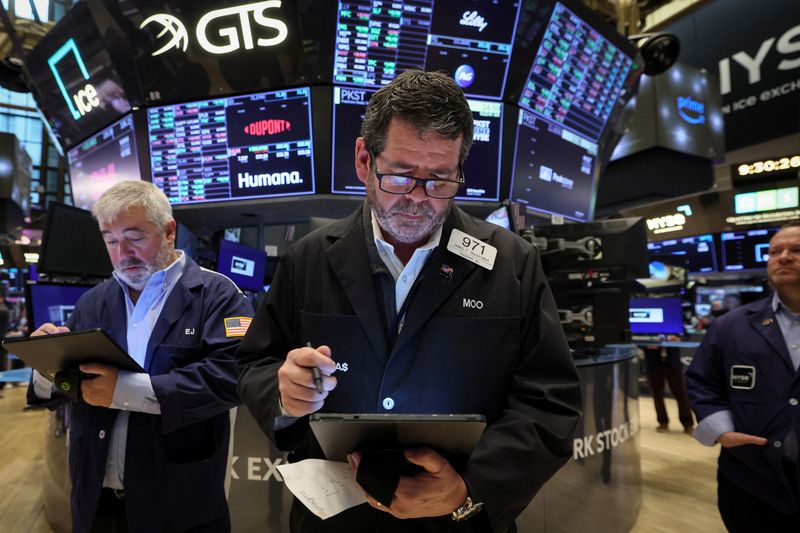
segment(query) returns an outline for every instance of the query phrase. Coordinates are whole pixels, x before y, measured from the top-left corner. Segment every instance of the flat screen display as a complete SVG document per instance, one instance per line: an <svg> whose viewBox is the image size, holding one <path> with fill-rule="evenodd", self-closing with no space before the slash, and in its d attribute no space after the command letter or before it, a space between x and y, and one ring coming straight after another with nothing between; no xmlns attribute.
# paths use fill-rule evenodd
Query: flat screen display
<svg viewBox="0 0 800 533"><path fill-rule="evenodd" d="M132 115L128 115L119 121L104 129L68 151L68 157L73 205L82 209L89 210L103 192L118 182L129 180L140 180L141 176Z"/></svg>
<svg viewBox="0 0 800 533"><path fill-rule="evenodd" d="M593 219L597 172L596 163L598 146L555 123L546 121L526 110L519 110L516 145L511 190L511 200L525 206L530 211L562 216L567 219L584 222Z"/></svg>
<svg viewBox="0 0 800 533"><path fill-rule="evenodd" d="M289 89L179 104L148 109L151 168L153 183L163 190L172 204L177 205L307 194L315 192L313 167L310 88Z"/></svg>
<svg viewBox="0 0 800 533"><path fill-rule="evenodd" d="M718 268L714 238L712 234L702 235L647 243L649 256L658 256L669 255L682 257L686 260L688 273L703 273L716 272Z"/></svg>
<svg viewBox="0 0 800 533"><path fill-rule="evenodd" d="M502 98L520 5L520 1L480 0L402 0L394 2L375 2L371 0L339 1L334 69L334 83L373 87L385 86L397 75L410 68L422 68L429 71L442 69L455 79L467 95L497 99Z"/></svg>
<svg viewBox="0 0 800 533"><path fill-rule="evenodd" d="M680 298L631 298L630 303L630 328L632 334L669 334L682 335L684 331Z"/></svg>
<svg viewBox="0 0 800 533"><path fill-rule="evenodd" d="M474 122L473 144L463 169L466 183L460 190L457 200L470 200L497 201L499 197L500 157L502 146L501 138L503 114L503 104L499 102L468 99ZM354 143L359 134L367 104L375 91L345 87L334 87L332 167L332 192L344 194L365 194L365 186L356 176L354 166Z"/></svg>
<svg viewBox="0 0 800 533"><path fill-rule="evenodd" d="M41 251L37 267L40 273L103 278L110 276L113 269L104 241L97 223L89 211L51 201L48 207L42 237Z"/></svg>
<svg viewBox="0 0 800 533"><path fill-rule="evenodd" d="M89 285L76 285L41 283L29 283L26 287L26 300L28 308L29 329L32 331L45 323L51 323L57 326L64 326L74 309L79 298L93 286Z"/></svg>
<svg viewBox="0 0 800 533"><path fill-rule="evenodd" d="M599 141L609 117L614 109L623 90L633 63L633 59L574 12L558 1L554 8L540 43L519 101L520 106L579 135L595 142Z"/></svg>
<svg viewBox="0 0 800 533"><path fill-rule="evenodd" d="M267 258L266 253L260 250L223 239L220 243L217 266L217 272L225 275L235 282L239 288L254 291L261 291L265 283L266 263Z"/></svg>
<svg viewBox="0 0 800 533"><path fill-rule="evenodd" d="M734 271L764 269L769 257L769 241L779 228L763 229L732 232L724 232L720 234L722 257L723 271Z"/></svg>

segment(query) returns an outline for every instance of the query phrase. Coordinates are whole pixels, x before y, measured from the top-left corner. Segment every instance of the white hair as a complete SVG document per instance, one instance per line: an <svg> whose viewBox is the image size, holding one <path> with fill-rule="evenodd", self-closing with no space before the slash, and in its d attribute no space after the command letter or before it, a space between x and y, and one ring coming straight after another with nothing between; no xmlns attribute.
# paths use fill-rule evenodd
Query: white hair
<svg viewBox="0 0 800 533"><path fill-rule="evenodd" d="M151 183L139 180L127 180L116 184L104 192L92 207L92 214L101 225L108 225L119 216L136 207L142 207L145 211L145 217L159 228L164 228L168 222L173 221L172 208L165 194L157 187Z"/></svg>

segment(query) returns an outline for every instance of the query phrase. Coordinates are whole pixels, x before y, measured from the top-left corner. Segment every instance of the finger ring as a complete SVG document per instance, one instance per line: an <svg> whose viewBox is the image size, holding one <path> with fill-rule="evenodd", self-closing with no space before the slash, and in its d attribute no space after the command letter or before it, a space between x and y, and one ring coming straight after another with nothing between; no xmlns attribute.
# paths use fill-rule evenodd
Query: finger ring
<svg viewBox="0 0 800 533"><path fill-rule="evenodd" d="M382 504L379 502L378 501L377 506L378 508L382 507Z"/></svg>

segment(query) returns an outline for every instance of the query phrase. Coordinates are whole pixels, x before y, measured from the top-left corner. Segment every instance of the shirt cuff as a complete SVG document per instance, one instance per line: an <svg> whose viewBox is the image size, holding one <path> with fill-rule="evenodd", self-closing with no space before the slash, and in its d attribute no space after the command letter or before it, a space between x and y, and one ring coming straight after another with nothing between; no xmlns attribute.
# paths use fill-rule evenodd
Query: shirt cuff
<svg viewBox="0 0 800 533"><path fill-rule="evenodd" d="M731 410L723 410L714 413L701 420L694 430L693 435L697 441L706 446L712 446L716 443L718 438L724 433L734 431L735 427L733 421Z"/></svg>
<svg viewBox="0 0 800 533"><path fill-rule="evenodd" d="M43 400L47 400L51 399L54 385L53 383L34 369L32 372L32 380L34 393L37 398Z"/></svg>
<svg viewBox="0 0 800 533"><path fill-rule="evenodd" d="M145 373L137 373L126 371L119 371L116 385L111 405L108 407L123 410L141 412L159 415L161 414L160 406L154 392L149 374Z"/></svg>

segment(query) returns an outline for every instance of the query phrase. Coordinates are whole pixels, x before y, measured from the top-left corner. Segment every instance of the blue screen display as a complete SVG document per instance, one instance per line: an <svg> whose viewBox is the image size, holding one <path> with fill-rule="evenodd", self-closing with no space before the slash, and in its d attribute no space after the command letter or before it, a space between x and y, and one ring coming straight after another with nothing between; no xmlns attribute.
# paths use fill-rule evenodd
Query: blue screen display
<svg viewBox="0 0 800 533"><path fill-rule="evenodd" d="M28 325L31 331L48 322L60 326L64 325L73 311L77 302L81 295L89 290L92 286L76 285L28 284L28 305L31 311L30 318L33 323Z"/></svg>
<svg viewBox="0 0 800 533"><path fill-rule="evenodd" d="M220 246L216 271L227 276L240 288L255 291L263 290L266 268L266 253L257 249L222 239Z"/></svg>
<svg viewBox="0 0 800 533"><path fill-rule="evenodd" d="M630 303L630 328L632 334L674 334L679 335L684 333L680 298L631 298Z"/></svg>

